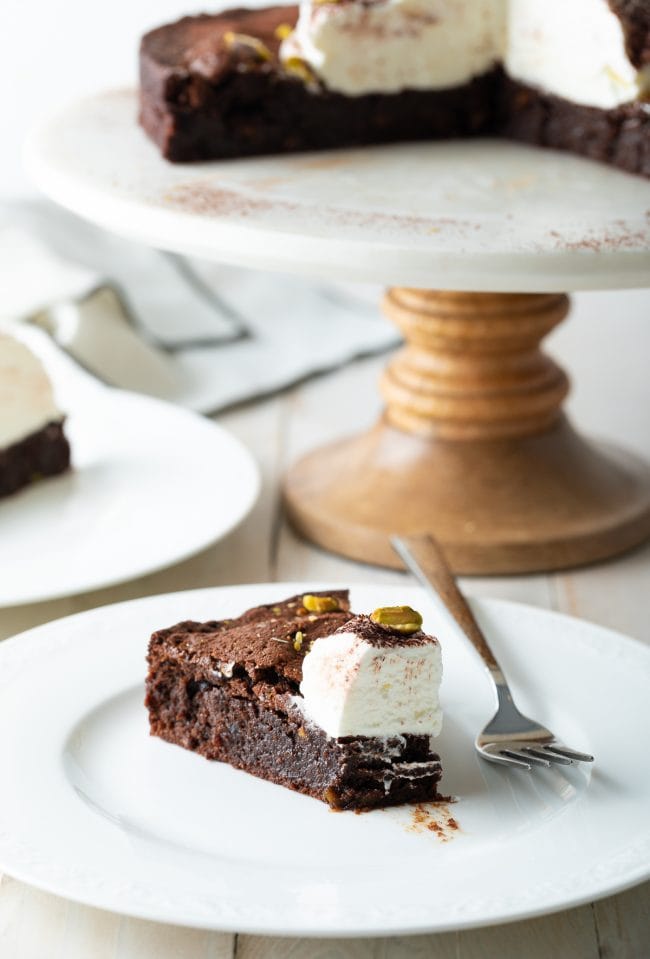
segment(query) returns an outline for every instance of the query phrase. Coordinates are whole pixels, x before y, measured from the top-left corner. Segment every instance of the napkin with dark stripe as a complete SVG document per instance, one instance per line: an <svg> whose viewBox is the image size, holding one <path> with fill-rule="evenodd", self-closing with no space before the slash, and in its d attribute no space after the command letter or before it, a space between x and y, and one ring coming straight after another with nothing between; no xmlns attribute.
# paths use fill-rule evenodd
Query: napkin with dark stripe
<svg viewBox="0 0 650 959"><path fill-rule="evenodd" d="M57 344L97 378L112 385L156 395L206 414L274 393L305 378L340 366L360 356L383 351L398 341L395 331L381 316L377 307L379 291L184 259L117 238L47 203L6 203L0 206L0 319L33 323L46 330Z"/></svg>

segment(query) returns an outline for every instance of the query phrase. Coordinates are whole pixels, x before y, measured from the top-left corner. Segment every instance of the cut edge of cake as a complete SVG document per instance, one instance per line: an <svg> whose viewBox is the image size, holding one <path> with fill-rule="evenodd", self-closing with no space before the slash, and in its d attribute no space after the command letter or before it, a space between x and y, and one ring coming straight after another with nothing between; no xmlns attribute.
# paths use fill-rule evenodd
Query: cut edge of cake
<svg viewBox="0 0 650 959"><path fill-rule="evenodd" d="M298 21L298 7L227 10L218 14L187 17L147 33L141 43L140 123L168 160L182 162L366 145L413 140L498 135L536 145L565 150L645 176L650 176L650 103L640 98L609 109L580 104L508 76L500 64L462 85L443 89L407 89L394 93L367 93L353 97L327 88L299 58L283 62L279 51ZM641 67L650 60L650 16L641 24L637 8L631 0L612 0L611 6L624 26L628 52Z"/></svg>
<svg viewBox="0 0 650 959"><path fill-rule="evenodd" d="M0 336L0 499L14 494L43 478L56 476L67 471L71 464L71 449L64 430L65 417L56 404L51 382L40 360L23 342L1 331Z"/></svg>

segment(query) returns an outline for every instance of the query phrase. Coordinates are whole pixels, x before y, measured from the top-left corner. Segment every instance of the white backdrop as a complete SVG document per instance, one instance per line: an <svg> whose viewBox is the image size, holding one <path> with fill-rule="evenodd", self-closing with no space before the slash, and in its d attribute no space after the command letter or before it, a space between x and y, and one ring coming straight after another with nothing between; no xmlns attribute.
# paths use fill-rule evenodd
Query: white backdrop
<svg viewBox="0 0 650 959"><path fill-rule="evenodd" d="M41 116L66 101L99 89L135 84L137 75L137 50L140 35L149 28L191 12L209 12L223 7L225 3L196 0L44 0L0 0L0 87L2 91L0 149L0 198L33 193L32 188L22 168L21 146L29 127ZM247 6L263 5L263 0L243 0Z"/></svg>

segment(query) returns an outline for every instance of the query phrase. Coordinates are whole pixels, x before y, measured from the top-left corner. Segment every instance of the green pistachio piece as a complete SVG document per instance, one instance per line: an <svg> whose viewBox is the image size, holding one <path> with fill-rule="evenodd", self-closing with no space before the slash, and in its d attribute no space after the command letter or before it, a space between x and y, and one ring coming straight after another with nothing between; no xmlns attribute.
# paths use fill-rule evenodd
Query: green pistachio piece
<svg viewBox="0 0 650 959"><path fill-rule="evenodd" d="M337 600L330 596L317 596L306 593L302 600L303 605L307 611L314 613L324 613L338 610L340 608Z"/></svg>
<svg viewBox="0 0 650 959"><path fill-rule="evenodd" d="M223 36L224 42L228 48L243 47L251 51L260 60L265 61L269 61L273 59L273 55L267 46L259 39L253 36L248 35L231 31L226 31Z"/></svg>
<svg viewBox="0 0 650 959"><path fill-rule="evenodd" d="M297 56L290 56L283 60L283 65L286 72L294 76L306 84L310 84L315 82L315 77L308 63L303 59Z"/></svg>
<svg viewBox="0 0 650 959"><path fill-rule="evenodd" d="M372 613L370 618L374 622L392 629L406 635L415 633L421 630L423 620L421 614L415 610L408 606L397 606L393 607L382 607L377 609Z"/></svg>
<svg viewBox="0 0 650 959"><path fill-rule="evenodd" d="M275 37L280 40L283 41L289 37L293 33L294 29L289 23L281 23L275 28L274 33Z"/></svg>

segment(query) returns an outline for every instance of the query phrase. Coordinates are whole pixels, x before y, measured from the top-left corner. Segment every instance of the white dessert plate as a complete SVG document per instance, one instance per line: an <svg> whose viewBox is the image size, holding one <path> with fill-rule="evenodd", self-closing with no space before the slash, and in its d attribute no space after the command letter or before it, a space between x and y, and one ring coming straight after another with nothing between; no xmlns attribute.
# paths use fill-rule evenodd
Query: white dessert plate
<svg viewBox="0 0 650 959"><path fill-rule="evenodd" d="M646 287L650 268L650 182L581 158L496 140L408 144L386 147L197 164L168 164L137 124L137 95L132 91L112 91L77 102L46 121L30 139L27 154L31 174L45 194L77 214L123 236L172 251L230 263L313 274L343 280L461 290L529 292Z"/></svg>
<svg viewBox="0 0 650 959"><path fill-rule="evenodd" d="M53 380L59 405L67 414L65 429L71 443L73 470L61 476L46 479L0 502L0 607L36 602L89 591L141 576L185 559L223 537L241 521L251 509L259 492L259 472L251 455L236 439L212 422L176 406L140 395L105 388L58 353L43 334L26 330L19 333L41 355Z"/></svg>
<svg viewBox="0 0 650 959"><path fill-rule="evenodd" d="M442 693L446 724L439 741L444 768L443 789L460 797L454 804L402 808L365 814L333 813L323 804L150 737L142 693L149 632L182 619L232 616L252 605L303 591L304 585L275 583L177 593L101 608L48 624L0 644L0 871L65 897L134 916L210 929L307 936L382 935L448 930L526 918L586 902L640 882L650 874L650 773L638 735L650 727L650 650L618 634L566 617L502 601L476 601L475 608L511 678L522 708L559 732L571 745L594 752L596 765L524 773L492 767L477 758L471 742L493 708L491 689L475 655L448 624L438 621L418 587L353 587L353 608L365 611L386 603L407 602L423 610L426 626L442 636L445 671Z"/></svg>

